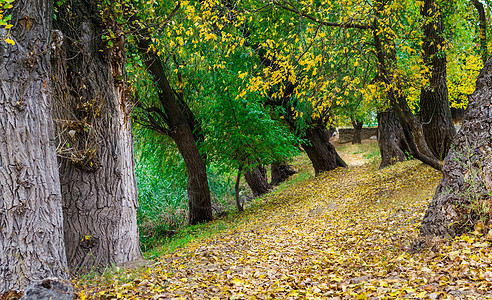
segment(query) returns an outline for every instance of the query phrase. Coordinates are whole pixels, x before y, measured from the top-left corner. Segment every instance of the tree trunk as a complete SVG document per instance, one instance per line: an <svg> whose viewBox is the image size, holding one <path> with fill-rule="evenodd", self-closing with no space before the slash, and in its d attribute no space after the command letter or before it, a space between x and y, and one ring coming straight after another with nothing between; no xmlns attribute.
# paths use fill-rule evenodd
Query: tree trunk
<svg viewBox="0 0 492 300"><path fill-rule="evenodd" d="M445 41L443 35L443 28L442 13L438 6L437 0L425 0L420 12L424 19L423 26L424 37L422 47L424 64L430 69L429 78L429 85L421 88L420 103L420 116L422 123L422 127L426 142L435 157L439 159L444 159L449 149L453 137L456 133L451 116L446 78L446 66Z"/></svg>
<svg viewBox="0 0 492 300"><path fill-rule="evenodd" d="M287 162L283 161L284 162L279 162L271 164L271 185L276 186L288 179L288 178L296 173L296 172Z"/></svg>
<svg viewBox="0 0 492 300"><path fill-rule="evenodd" d="M430 236L453 237L461 234L473 228L474 224L480 220L490 221L489 209L491 204L492 180L492 99L492 57L485 65L477 79L476 89L470 98L461 129L455 137L450 151L444 162L443 177L429 206L423 219L420 236Z"/></svg>
<svg viewBox="0 0 492 300"><path fill-rule="evenodd" d="M119 38L114 40L114 47L107 48L101 37L107 25L100 24L98 8L94 2L86 0L72 1L71 7L62 6L70 11L60 8L55 26L59 31L54 39L61 46L54 50L54 55L52 59L54 84L54 116L59 142L59 153L60 175L63 200L65 240L69 265L72 272L85 271L92 268L104 268L113 264L121 264L141 257L136 214L138 205L136 181L134 170L132 133L126 96L126 81L124 39L118 34L117 27L111 28Z"/></svg>
<svg viewBox="0 0 492 300"><path fill-rule="evenodd" d="M246 181L248 185L251 189L255 197L258 197L268 192L272 189L272 187L267 181L261 170L258 166L255 166L251 168L251 164L250 167L244 174Z"/></svg>
<svg viewBox="0 0 492 300"><path fill-rule="evenodd" d="M164 72L164 68L159 58L153 51L149 49L150 43L147 37L140 37L138 44L139 52L143 56L149 72L153 75L159 89L158 96L163 109L166 115L166 121L169 128L169 135L175 142L181 155L184 159L188 175L188 184L187 188L189 203L189 224L195 224L213 220L209 187L206 172L206 166L197 146L185 112L186 108L182 104L176 97L176 94L170 85Z"/></svg>
<svg viewBox="0 0 492 300"><path fill-rule="evenodd" d="M35 0L31 1L15 0L11 10L13 27L10 31L10 38L16 42L13 46L2 41L7 37L1 36L0 50L2 54L0 73L1 90L0 95L0 286L0 299L4 293L24 290L30 284L49 277L56 277L63 280L68 279L67 266L63 236L63 227L62 206L51 113L50 46L51 23L53 12L51 1Z"/></svg>
<svg viewBox="0 0 492 300"><path fill-rule="evenodd" d="M354 130L354 132L352 140L352 144L361 144L361 133L363 125L363 122L355 119L352 119L351 122L353 126Z"/></svg>
<svg viewBox="0 0 492 300"><path fill-rule="evenodd" d="M188 175L188 186L187 186L189 210L189 224L196 224L213 220L212 212L209 188L206 171L206 167L194 140L192 132L187 123L183 123L175 127L176 130L171 135L177 146L180 153L184 159Z"/></svg>
<svg viewBox="0 0 492 300"><path fill-rule="evenodd" d="M305 138L308 142L303 143L302 145L313 165L316 176L323 172L329 171L339 167L347 167L346 163L341 158L336 151L334 146L329 141L329 133L325 128L313 127L306 130Z"/></svg>
<svg viewBox="0 0 492 300"><path fill-rule="evenodd" d="M378 124L378 144L381 155L381 162L379 167L380 169L385 167L406 160L406 151L410 151L401 126L394 111L390 109L383 112L379 112L377 116Z"/></svg>
<svg viewBox="0 0 492 300"><path fill-rule="evenodd" d="M239 196L240 188L240 183L242 168L242 166L240 166L238 170L238 173L236 177L235 188L235 199L237 208L239 212L240 212L244 211L243 206L240 200L240 194Z"/></svg>

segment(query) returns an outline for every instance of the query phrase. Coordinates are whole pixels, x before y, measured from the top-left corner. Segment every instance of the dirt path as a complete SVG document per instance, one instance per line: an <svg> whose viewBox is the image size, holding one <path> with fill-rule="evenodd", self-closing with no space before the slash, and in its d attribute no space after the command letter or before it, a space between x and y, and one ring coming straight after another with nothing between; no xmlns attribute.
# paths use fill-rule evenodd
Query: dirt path
<svg viewBox="0 0 492 300"><path fill-rule="evenodd" d="M366 152L368 148L376 150L377 146L377 140L362 140L362 144L358 145L359 144L353 144L349 143L339 144L338 141L338 136L334 136L331 140L331 143L336 147L339 154L346 163L350 166L361 166L366 164L370 162L370 159L367 157L368 153Z"/></svg>
<svg viewBox="0 0 492 300"><path fill-rule="evenodd" d="M92 283L80 288L80 293L88 298L163 299L303 299L307 298L338 299L395 299L400 298L423 299L483 299L492 297L487 291L492 289L492 253L485 237L472 237L441 246L440 250L432 249L417 253L406 251L411 240L416 237L422 215L440 178L438 173L416 162L408 162L382 170L377 170L376 166L368 164L358 166L350 156L345 156L351 167L337 170L273 193L240 217L239 225L234 229L162 257L160 261L148 268L136 271L120 270L111 275L118 280Z"/></svg>

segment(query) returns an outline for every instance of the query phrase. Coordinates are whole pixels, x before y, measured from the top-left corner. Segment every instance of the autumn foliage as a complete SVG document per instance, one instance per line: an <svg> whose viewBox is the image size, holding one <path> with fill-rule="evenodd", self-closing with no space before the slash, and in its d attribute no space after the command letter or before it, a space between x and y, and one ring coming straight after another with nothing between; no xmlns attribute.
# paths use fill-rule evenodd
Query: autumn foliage
<svg viewBox="0 0 492 300"><path fill-rule="evenodd" d="M102 277L77 282L80 297L102 299L167 299L171 298L194 299L366 299L377 297L381 299L417 298L428 299L457 299L461 297L482 298L492 286L492 252L490 248L492 237L481 229L448 242L437 240L426 250L412 251L411 243L418 233L422 216L440 176L438 172L415 161L405 162L379 171L375 163L363 163L361 150L351 148L341 153L351 167L339 169L305 181L294 179L291 183L263 198L237 219L228 219L216 221L225 224L225 229L208 238L199 240L165 255L137 270L116 269ZM304 168L297 164L296 168Z"/></svg>

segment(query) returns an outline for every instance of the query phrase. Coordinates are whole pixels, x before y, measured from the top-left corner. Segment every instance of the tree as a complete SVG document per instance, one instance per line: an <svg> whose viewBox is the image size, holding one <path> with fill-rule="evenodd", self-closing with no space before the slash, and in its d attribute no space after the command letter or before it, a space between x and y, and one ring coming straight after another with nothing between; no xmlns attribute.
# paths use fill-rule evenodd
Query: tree
<svg viewBox="0 0 492 300"><path fill-rule="evenodd" d="M339 167L347 167L347 165L336 151L334 146L329 142L330 136L329 132L323 125L319 125L307 129L306 134L308 141L301 144L312 163L316 174L317 175L325 171L329 171Z"/></svg>
<svg viewBox="0 0 492 300"><path fill-rule="evenodd" d="M364 124L362 120L358 120L354 118L351 121L352 124L354 129L354 132L352 140L352 144L360 144L362 143L361 138L361 133L363 125Z"/></svg>
<svg viewBox="0 0 492 300"><path fill-rule="evenodd" d="M281 162L275 162L271 164L271 185L276 186L287 179L291 176L295 174L297 172L284 160Z"/></svg>
<svg viewBox="0 0 492 300"><path fill-rule="evenodd" d="M164 67L158 55L153 49L148 36L139 36L137 45L140 55L144 58L144 62L156 82L156 86L159 88L157 105L151 105L144 108L145 114L141 117L142 124L163 134L169 135L175 142L185 162L188 175L188 186L187 186L189 206L189 224L195 224L213 220L209 187L208 183L205 163L200 153L197 145L197 141L193 133L194 119L193 114L182 98L181 94L175 92L171 86L165 73Z"/></svg>
<svg viewBox="0 0 492 300"><path fill-rule="evenodd" d="M382 30L381 21L381 15L389 13L395 8L391 7L387 8L385 3L378 0L375 4L375 14L372 25L372 31L376 53L378 74L376 77L380 85L382 85L387 92L386 96L401 125L406 141L412 155L423 162L438 170L442 167L438 160L434 157L426 142L423 132L422 125L417 119L410 108L404 90L402 79L397 68L397 58L394 37L394 32Z"/></svg>
<svg viewBox="0 0 492 300"><path fill-rule="evenodd" d="M262 171L260 166L250 163L247 167L245 173L244 172L245 179L248 185L251 189L255 197L258 197L268 192L272 189L272 185L268 183L265 175Z"/></svg>
<svg viewBox="0 0 492 300"><path fill-rule="evenodd" d="M450 151L445 160L443 170L443 177L430 204L422 221L420 236L429 236L452 237L459 235L473 228L475 224L481 221L484 223L489 222L489 227L492 219L490 211L490 194L492 190L491 176L492 172L492 162L490 158L492 151L491 135L492 127L490 119L492 92L492 58L488 59L476 82L476 89L470 98L464 117L462 127L454 139Z"/></svg>
<svg viewBox="0 0 492 300"><path fill-rule="evenodd" d="M53 95L54 101L53 110L59 146L58 152L59 156L61 187L63 199L65 240L69 265L72 272L83 271L93 268L101 268L134 260L141 257L136 214L138 205L133 156L133 143L130 118L130 104L126 95L125 42L118 24L111 16L111 7L104 7L105 3L83 0L78 0L60 5L54 26L57 30L58 47L54 51L52 76L55 80ZM103 40L102 36L113 36L112 40Z"/></svg>
<svg viewBox="0 0 492 300"><path fill-rule="evenodd" d="M377 117L378 123L378 143L381 154L381 162L379 167L380 169L398 162L405 161L408 152L410 151L404 135L402 127L397 119L396 115L392 109L388 109L378 113Z"/></svg>
<svg viewBox="0 0 492 300"><path fill-rule="evenodd" d="M437 0L425 0L419 11L423 18L423 30L424 36L422 46L424 64L428 69L429 84L422 87L420 97L420 115L423 131L427 144L435 157L442 160L446 155L451 144L451 141L456 132L452 121L448 93L446 73L446 58L444 33L442 12Z"/></svg>
<svg viewBox="0 0 492 300"><path fill-rule="evenodd" d="M323 128L327 126L329 118L329 107L325 105L326 110L316 111L317 104L310 105L311 98L305 96L312 93L317 102L327 101L328 96L324 93L318 93L308 86L315 83L316 72L323 70L322 55L316 51L316 46L310 36L316 36L318 32L312 24L305 25L301 20L295 20L288 11L261 9L253 15L248 10L259 5L254 0L237 6L228 1L221 5L212 1L205 1L202 7L206 7L205 13L215 15L206 36L219 37L215 39L229 45L224 52L224 57L229 57L231 52L244 46L250 48L243 50L243 55L254 56L248 61L253 63L253 67L247 72L239 72L239 77L244 84L238 89L240 98L246 99L251 95L258 95L264 99L264 104L282 120L287 124L291 132L303 141L304 149L312 154L308 157L316 160L313 164L316 174L326 171L330 171L339 166L346 166L332 145L313 145L317 143L330 143L324 136L323 130L309 130L309 128ZM294 23L298 23L297 33L293 33L292 27ZM303 39L303 43L287 43L295 39ZM324 92L328 91L324 83ZM267 28L274 28L274 30L264 30ZM281 23L272 23L281 20ZM325 78L330 76L324 73ZM297 83L302 79L302 84ZM223 60L220 65L224 66ZM287 20L292 23L283 22Z"/></svg>
<svg viewBox="0 0 492 300"><path fill-rule="evenodd" d="M349 10L356 10L358 18L346 17L355 13L351 11L343 11L344 7L340 8L336 5L331 5L329 9L340 9L345 15L339 12L330 13L321 9L316 12L321 16L326 15L326 19L309 13L303 8L297 8L294 4L287 1L278 1L275 5L325 27L339 28L344 30L349 28L357 31L361 38L355 42L368 41L367 33L371 35L373 40L371 44L374 48L376 72L374 84L381 86L386 93L385 97L398 117L400 122L412 155L423 162L432 166L437 169L441 168L439 161L435 158L428 146L423 133L422 125L408 105L405 84L406 79L398 64L400 54L397 50L398 28L391 25L399 22L399 17L406 13L407 7L404 2L394 1L377 1L370 4L363 2L357 2ZM354 51L349 48L357 48L352 44L342 44L342 54ZM354 60L354 65L360 65L360 55ZM359 84L361 80L352 80L352 85ZM403 45L406 51L410 53L408 46ZM410 36L414 35L413 31L406 33ZM355 34L351 34L352 39Z"/></svg>
<svg viewBox="0 0 492 300"><path fill-rule="evenodd" d="M13 27L3 36L0 46L3 57L1 62L0 81L2 85L0 97L0 188L2 196L0 214L0 296L11 290L23 290L26 286L49 277L68 280L68 274L63 235L63 221L60 189L55 147L53 140L54 133L51 115L51 97L50 52L45 50L51 48L50 41L53 11L50 1L27 1L17 0L9 7L12 17ZM8 6L10 2L1 4ZM64 288L69 291L69 285Z"/></svg>

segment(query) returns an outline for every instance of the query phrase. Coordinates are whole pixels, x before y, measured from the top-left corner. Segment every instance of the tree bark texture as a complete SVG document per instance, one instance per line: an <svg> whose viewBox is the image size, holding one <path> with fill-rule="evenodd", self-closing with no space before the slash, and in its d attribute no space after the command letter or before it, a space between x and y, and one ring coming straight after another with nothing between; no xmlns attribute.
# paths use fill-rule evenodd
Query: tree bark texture
<svg viewBox="0 0 492 300"><path fill-rule="evenodd" d="M2 33L0 47L1 54L0 67L0 249L0 296L11 290L20 291L36 281L49 277L68 279L67 263L63 238L63 222L61 196L51 113L50 50L51 19L53 15L52 2L41 0L16 0L8 13L12 14L10 38L15 41L15 45L5 44L5 29Z"/></svg>
<svg viewBox="0 0 492 300"><path fill-rule="evenodd" d="M316 176L324 172L333 170L338 167L346 167L347 165L341 158L336 151L335 147L329 142L329 133L327 129L318 127L313 127L306 130L305 139L308 140L301 145L306 152L313 165Z"/></svg>
<svg viewBox="0 0 492 300"><path fill-rule="evenodd" d="M427 144L435 157L439 159L444 159L449 149L453 137L456 133L452 120L448 95L446 76L446 59L444 34L442 17L442 13L436 0L425 0L420 12L424 19L423 26L423 32L424 34L422 47L423 53L423 59L425 66L429 68L429 84L421 88L420 103L420 115L423 131Z"/></svg>
<svg viewBox="0 0 492 300"><path fill-rule="evenodd" d="M248 185L251 189L255 197L258 197L264 194L269 192L273 187L268 183L266 178L264 174L261 169L261 166L252 166L250 163L250 168L245 171L244 174L245 179Z"/></svg>
<svg viewBox="0 0 492 300"><path fill-rule="evenodd" d="M461 129L455 137L450 151L445 160L443 171L443 177L429 206L423 219L420 236L428 236L453 237L470 230L477 221L481 220L485 223L490 220L489 210L491 205L492 179L492 59L489 59L478 77L475 91L470 98Z"/></svg>
<svg viewBox="0 0 492 300"><path fill-rule="evenodd" d="M101 38L108 25L101 23L97 6L93 1L79 0L71 2L70 11L59 9L54 40L58 45L52 58L54 85L54 116L59 146L59 154L60 174L63 202L65 240L69 265L72 272L82 272L92 268L102 268L115 264L120 264L140 258L141 254L136 216L138 204L133 155L133 143L130 119L128 109L129 103L126 97L126 80L124 42L123 36L114 41L114 47L108 48ZM113 31L118 36L117 27L113 27Z"/></svg>
<svg viewBox="0 0 492 300"><path fill-rule="evenodd" d="M379 112L377 116L378 124L378 145L380 150L381 158L380 169L393 164L406 160L406 152L410 151L406 140L404 134L402 127L399 122L396 115L393 110L389 109L383 112Z"/></svg>
<svg viewBox="0 0 492 300"><path fill-rule="evenodd" d="M285 162L279 162L271 164L271 183L269 183L273 186L276 186L288 179L288 178L296 173L296 172L288 163L284 161Z"/></svg>
<svg viewBox="0 0 492 300"><path fill-rule="evenodd" d="M139 50L144 59L149 72L153 75L159 89L158 95L162 108L166 115L166 121L167 125L170 129L168 133L176 144L180 153L184 159L188 175L188 184L187 188L189 203L189 224L195 224L213 220L210 194L206 171L206 166L196 144L193 133L185 113L187 108L176 98L176 94L169 84L162 64L158 56L151 49L149 51L150 43L147 38L141 37L138 44Z"/></svg>

